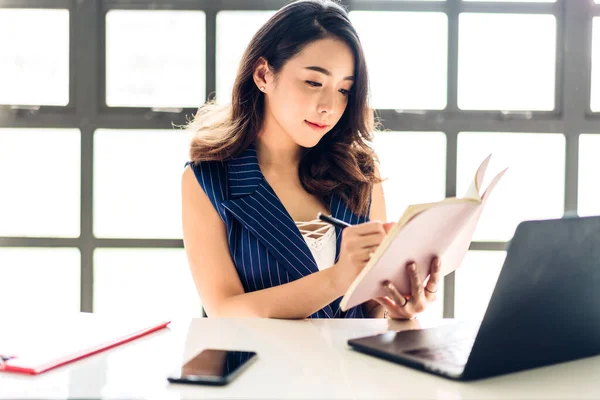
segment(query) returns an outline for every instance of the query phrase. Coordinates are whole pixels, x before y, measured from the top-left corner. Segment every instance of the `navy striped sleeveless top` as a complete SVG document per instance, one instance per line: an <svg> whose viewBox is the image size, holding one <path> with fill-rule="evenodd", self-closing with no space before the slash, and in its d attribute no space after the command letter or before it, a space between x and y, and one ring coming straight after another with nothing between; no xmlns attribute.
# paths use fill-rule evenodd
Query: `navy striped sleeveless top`
<svg viewBox="0 0 600 400"><path fill-rule="evenodd" d="M292 218L264 177L259 167L255 146L251 146L237 157L226 162L201 162L196 165L189 162L200 185L207 195L226 227L228 242L231 255L245 292L251 292L291 282L318 271L318 267L306 242ZM360 305L343 312L339 307L341 297L312 315L308 318L367 318ZM334 194L330 198L330 209L333 216L351 224L356 224L368 221L368 216L356 216L338 195ZM339 257L341 240L341 230L336 227L336 263Z"/></svg>

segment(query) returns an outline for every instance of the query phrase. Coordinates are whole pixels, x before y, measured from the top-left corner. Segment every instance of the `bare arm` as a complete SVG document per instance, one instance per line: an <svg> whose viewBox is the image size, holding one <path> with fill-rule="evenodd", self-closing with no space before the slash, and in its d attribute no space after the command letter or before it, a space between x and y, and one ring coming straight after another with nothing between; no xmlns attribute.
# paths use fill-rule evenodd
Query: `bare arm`
<svg viewBox="0 0 600 400"><path fill-rule="evenodd" d="M249 293L245 293L229 251L225 225L214 208L209 199L198 183L192 169L188 166L183 173L182 182L182 219L184 244L195 285L208 315L218 317L258 317L300 319L308 317L344 294L351 281L348 277L347 269L336 266L314 273L293 282Z"/></svg>

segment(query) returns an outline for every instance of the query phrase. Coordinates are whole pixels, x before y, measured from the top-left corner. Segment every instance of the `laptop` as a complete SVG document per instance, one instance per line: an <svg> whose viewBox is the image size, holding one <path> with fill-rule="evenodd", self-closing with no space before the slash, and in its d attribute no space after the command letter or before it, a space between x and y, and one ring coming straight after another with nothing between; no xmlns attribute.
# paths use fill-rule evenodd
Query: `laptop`
<svg viewBox="0 0 600 400"><path fill-rule="evenodd" d="M482 321L478 322L455 322L434 328L392 332L349 340L348 344L355 350L445 377L460 380L474 380L577 359L600 354L600 216L521 222L509 244L505 261Z"/></svg>

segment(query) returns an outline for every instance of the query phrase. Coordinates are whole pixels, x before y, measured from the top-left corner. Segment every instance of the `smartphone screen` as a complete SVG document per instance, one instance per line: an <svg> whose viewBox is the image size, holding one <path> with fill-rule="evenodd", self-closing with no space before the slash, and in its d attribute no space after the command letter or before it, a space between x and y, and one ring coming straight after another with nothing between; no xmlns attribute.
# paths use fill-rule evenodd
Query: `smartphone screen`
<svg viewBox="0 0 600 400"><path fill-rule="evenodd" d="M256 358L256 353L249 351L238 351L215 349L205 349L187 362L181 367L179 371L168 378L169 382L178 383L210 384L217 385L223 385L229 382Z"/></svg>

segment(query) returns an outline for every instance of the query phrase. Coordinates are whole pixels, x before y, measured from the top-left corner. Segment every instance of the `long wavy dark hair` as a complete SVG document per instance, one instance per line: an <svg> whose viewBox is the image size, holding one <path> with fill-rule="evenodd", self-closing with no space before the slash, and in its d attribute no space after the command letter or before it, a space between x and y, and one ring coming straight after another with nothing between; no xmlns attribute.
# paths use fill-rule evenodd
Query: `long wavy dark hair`
<svg viewBox="0 0 600 400"><path fill-rule="evenodd" d="M375 128L374 112L368 107L368 77L362 46L344 8L333 0L299 0L284 6L264 24L254 36L243 54L234 84L231 105L219 106L212 101L202 106L188 126L195 134L191 142L190 157L194 163L205 161L226 161L238 155L245 150L255 141L264 117L264 94L257 88L253 79L254 69L261 57L267 61L276 78L286 62L300 52L311 42L330 37L340 39L348 45L354 56L354 82L345 111L338 123L324 136L316 146L304 150L299 166L299 179L307 192L320 198L326 204L333 191L339 194L354 213L361 215L367 215L373 185L381 181L375 174L376 156L370 145Z"/></svg>

